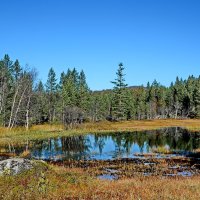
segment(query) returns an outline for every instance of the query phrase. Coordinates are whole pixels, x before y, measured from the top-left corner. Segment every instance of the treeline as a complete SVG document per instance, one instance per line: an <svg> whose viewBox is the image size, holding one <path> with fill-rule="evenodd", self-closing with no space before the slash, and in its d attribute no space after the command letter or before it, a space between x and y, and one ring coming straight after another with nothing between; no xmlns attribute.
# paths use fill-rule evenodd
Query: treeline
<svg viewBox="0 0 200 200"><path fill-rule="evenodd" d="M84 71L79 72L75 69L68 69L57 78L53 67L49 71L47 81L45 84L41 81L37 81L37 75L36 70L28 68L21 67L18 60L13 62L7 54L0 61L0 124L5 127L12 128L16 126L24 126L28 129L30 125L34 124L51 123L63 123L66 128L71 128L85 121L93 121L110 120L112 121L138 119L136 120L147 119L170 118L200 118L200 77L189 76L187 80L182 80L177 77L175 82L168 87L162 86L155 80L152 84L148 83L146 87L142 86L132 88L128 88L125 82L125 77L123 73L124 68L121 62L116 74L116 79L112 82L114 86L112 90L101 91L99 92L90 90L87 84Z"/></svg>

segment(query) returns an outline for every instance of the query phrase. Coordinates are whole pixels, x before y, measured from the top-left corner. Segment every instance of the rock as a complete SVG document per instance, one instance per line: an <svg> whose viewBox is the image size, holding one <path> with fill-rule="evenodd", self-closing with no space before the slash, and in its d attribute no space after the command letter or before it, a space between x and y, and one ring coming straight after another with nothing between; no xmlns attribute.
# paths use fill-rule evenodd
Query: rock
<svg viewBox="0 0 200 200"><path fill-rule="evenodd" d="M34 166L34 161L28 160L29 159L17 158L10 158L12 159L8 159L1 161L0 162L0 176L5 175L16 175L33 168Z"/></svg>

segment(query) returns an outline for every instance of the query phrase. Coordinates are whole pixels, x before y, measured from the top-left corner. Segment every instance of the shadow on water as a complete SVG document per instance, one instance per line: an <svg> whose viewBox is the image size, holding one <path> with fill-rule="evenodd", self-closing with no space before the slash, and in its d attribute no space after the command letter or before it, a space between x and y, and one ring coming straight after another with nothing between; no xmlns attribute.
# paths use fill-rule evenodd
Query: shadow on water
<svg viewBox="0 0 200 200"><path fill-rule="evenodd" d="M27 142L20 146L15 146L15 153L18 155L24 151L28 149L31 153L31 157L36 159L51 160L66 160L70 159L77 160L104 160L126 158L135 158L143 156L146 154L151 154L158 157L166 156L171 156L178 155L199 157L199 154L194 151L200 148L200 133L196 132L190 133L188 130L177 127L170 127L172 128L159 129L159 130L136 132L97 134L91 134L80 136L65 137L51 138L43 140L36 140ZM9 152L9 146L2 147Z"/></svg>

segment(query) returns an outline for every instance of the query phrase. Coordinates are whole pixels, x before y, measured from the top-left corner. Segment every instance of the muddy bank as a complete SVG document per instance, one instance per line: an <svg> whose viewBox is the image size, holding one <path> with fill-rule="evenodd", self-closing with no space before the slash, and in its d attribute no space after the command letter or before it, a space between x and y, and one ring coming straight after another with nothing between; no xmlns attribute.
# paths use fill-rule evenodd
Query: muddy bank
<svg viewBox="0 0 200 200"><path fill-rule="evenodd" d="M97 177L101 179L106 179L113 180L126 178L141 177L147 176L174 177L185 177L200 176L200 158L189 158L181 156L171 157L159 158L153 154L145 154L139 158L125 158L110 160L75 160L55 161L47 161L49 164L66 167L67 168L80 168L84 170L88 174L92 176ZM8 159L8 155L3 155L0 160Z"/></svg>
<svg viewBox="0 0 200 200"><path fill-rule="evenodd" d="M176 157L170 158L157 158L147 157L145 158L129 158L110 160L101 161L95 160L90 160L88 161L84 160L76 161L72 160L62 161L52 161L49 163L56 165L63 166L69 168L83 168L85 171L94 176L105 179L116 179L129 178L143 176L155 176L172 177L181 176L188 177L200 175L200 160L193 158Z"/></svg>

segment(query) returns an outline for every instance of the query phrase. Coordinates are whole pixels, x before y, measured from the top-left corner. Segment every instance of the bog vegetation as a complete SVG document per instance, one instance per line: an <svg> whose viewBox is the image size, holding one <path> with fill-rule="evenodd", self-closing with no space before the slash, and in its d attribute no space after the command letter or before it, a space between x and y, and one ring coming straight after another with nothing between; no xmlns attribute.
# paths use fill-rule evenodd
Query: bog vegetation
<svg viewBox="0 0 200 200"><path fill-rule="evenodd" d="M29 158L30 154L28 147L30 140L61 137L61 136L78 135L86 134L89 132L97 133L110 132L122 132L138 130L158 129L156 128L178 126L185 127L194 131L200 129L200 125L199 120L188 118L200 118L200 77L189 76L187 80L183 80L177 77L175 81L170 87L166 87L155 81L144 86L130 87L126 84L123 63L119 64L115 79L112 81L113 85L113 90L96 91L91 91L87 83L84 71L78 72L75 68L69 69L57 76L53 68L50 68L46 83L37 80L37 74L36 70L28 67L22 67L18 60L12 61L7 54L0 61L0 144L3 151L8 146L10 154L2 156L16 156L14 146L20 146L21 142L26 141L26 148L20 156ZM153 176L149 177L139 176L126 176L116 181L112 181L100 180L96 178L97 173L107 165L107 161L91 163L94 168L75 166L75 161L68 168L64 164L60 166L52 164L43 165L15 176L0 176L0 195L2 199L199 199L200 195L200 180L198 175L186 178L177 176L171 178L160 176ZM134 171L131 165L116 162L115 165L123 170L128 175ZM157 151L165 153L166 149L160 148L156 148ZM143 170L143 165L141 169L137 165L135 166L139 171ZM166 162L162 161L162 166L166 167ZM196 163L194 166L198 167L200 163ZM24 127L30 131L24 131ZM151 119L161 119L152 121ZM80 159L80 163L85 164ZM114 166L113 163L109 168Z"/></svg>
<svg viewBox="0 0 200 200"><path fill-rule="evenodd" d="M113 84L113 90L97 91L91 91L87 83L84 71L78 72L75 68L71 69L66 69L58 78L53 68L50 68L48 75L47 82L37 81L37 74L35 69L21 67L18 60L13 62L7 54L0 62L0 125L11 129L17 126L24 126L28 129L32 125L36 125L46 123L63 123L66 128L73 128L79 124L86 121L93 122L108 120L113 121L130 120L180 118L200 118L200 77L189 76L187 80L183 80L177 77L174 83L171 83L170 87L166 87L155 81L144 86L132 87L128 87L125 81L124 68L122 63L120 63Z"/></svg>
<svg viewBox="0 0 200 200"><path fill-rule="evenodd" d="M199 177L185 178L171 178L149 177L138 177L130 179L124 179L116 181L105 181L96 179L82 169L78 168L73 168L55 167L49 166L47 169L43 167L29 171L17 176L0 177L0 193L1 199L29 199L33 200L38 199L38 200L49 199L111 199L128 199L126 200L139 199L151 200L154 199L174 199L178 200L187 199L195 200L200 198L200 181Z"/></svg>

